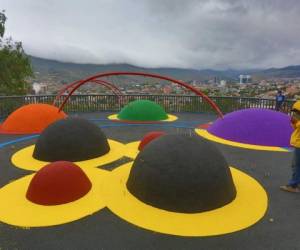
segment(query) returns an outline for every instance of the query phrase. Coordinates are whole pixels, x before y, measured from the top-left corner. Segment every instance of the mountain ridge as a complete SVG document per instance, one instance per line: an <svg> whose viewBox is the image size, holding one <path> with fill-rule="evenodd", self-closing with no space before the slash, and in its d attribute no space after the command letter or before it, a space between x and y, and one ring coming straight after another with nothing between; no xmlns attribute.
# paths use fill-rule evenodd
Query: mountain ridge
<svg viewBox="0 0 300 250"><path fill-rule="evenodd" d="M300 78L300 65L293 65L280 68L258 69L239 70L233 69L224 70L204 69L189 69L168 67L152 68L148 68L140 67L124 63L122 64L82 64L66 62L62 62L55 60L47 59L31 56L29 56L33 67L34 71L38 73L38 78L42 78L50 75L61 81L68 82L84 78L100 72L117 71L128 71L141 72L154 73L172 77L178 79L188 81L196 80L197 81L203 81L215 78L227 80L238 80L239 74L249 74L255 77L264 78Z"/></svg>

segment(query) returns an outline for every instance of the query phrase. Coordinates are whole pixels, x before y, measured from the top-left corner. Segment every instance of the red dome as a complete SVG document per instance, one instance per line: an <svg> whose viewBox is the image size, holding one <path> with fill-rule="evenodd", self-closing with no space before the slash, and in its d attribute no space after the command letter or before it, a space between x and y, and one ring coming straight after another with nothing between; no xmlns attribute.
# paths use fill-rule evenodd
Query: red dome
<svg viewBox="0 0 300 250"><path fill-rule="evenodd" d="M58 161L48 164L41 169L35 174L30 183L26 194L26 198L32 202L37 204L44 205L56 205L68 203L76 200L82 197L88 193L92 186L91 182L81 168L71 162L65 161Z"/></svg>
<svg viewBox="0 0 300 250"><path fill-rule="evenodd" d="M66 117L67 116L62 110L60 113L58 108L52 105L46 104L29 104L19 108L9 115L6 120L2 124L0 129L0 133L5 134L26 134L41 133L43 129L45 129L49 125L55 121Z"/></svg>
<svg viewBox="0 0 300 250"><path fill-rule="evenodd" d="M209 123L201 124L196 128L204 129L208 129L212 124L210 121Z"/></svg>
<svg viewBox="0 0 300 250"><path fill-rule="evenodd" d="M140 151L143 150L143 149L148 143L157 138L161 136L166 134L165 132L161 131L153 131L148 133L143 137L143 138L140 143L138 147L138 148Z"/></svg>

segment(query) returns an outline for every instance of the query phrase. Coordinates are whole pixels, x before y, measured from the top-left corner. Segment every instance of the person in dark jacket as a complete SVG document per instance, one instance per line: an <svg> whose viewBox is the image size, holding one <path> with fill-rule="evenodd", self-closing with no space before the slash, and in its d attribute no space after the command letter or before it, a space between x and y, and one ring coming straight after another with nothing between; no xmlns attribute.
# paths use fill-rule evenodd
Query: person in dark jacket
<svg viewBox="0 0 300 250"><path fill-rule="evenodd" d="M280 111L283 103L284 103L285 99L285 96L283 95L281 90L278 90L276 97L276 105L275 107L276 111Z"/></svg>

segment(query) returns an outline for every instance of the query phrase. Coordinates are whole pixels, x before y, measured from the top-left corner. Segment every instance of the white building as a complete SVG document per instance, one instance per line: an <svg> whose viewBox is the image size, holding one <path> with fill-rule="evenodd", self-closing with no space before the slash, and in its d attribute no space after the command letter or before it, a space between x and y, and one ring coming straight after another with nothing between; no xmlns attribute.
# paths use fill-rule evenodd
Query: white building
<svg viewBox="0 0 300 250"><path fill-rule="evenodd" d="M32 86L32 88L34 91L36 95L44 93L47 91L47 85L43 83L40 83L34 82Z"/></svg>
<svg viewBox="0 0 300 250"><path fill-rule="evenodd" d="M221 80L220 82L220 86L223 87L225 87L227 82L225 81L227 80Z"/></svg>
<svg viewBox="0 0 300 250"><path fill-rule="evenodd" d="M251 81L251 76L249 75L240 75L239 77L240 81L240 84L246 83L250 83Z"/></svg>

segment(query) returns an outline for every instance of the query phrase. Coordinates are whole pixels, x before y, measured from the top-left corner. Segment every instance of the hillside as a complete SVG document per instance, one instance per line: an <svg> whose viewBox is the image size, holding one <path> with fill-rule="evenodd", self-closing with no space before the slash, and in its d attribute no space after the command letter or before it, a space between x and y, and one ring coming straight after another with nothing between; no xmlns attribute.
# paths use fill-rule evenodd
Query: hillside
<svg viewBox="0 0 300 250"><path fill-rule="evenodd" d="M240 73L241 72L232 70L228 71L204 70L187 69L173 68L147 68L137 67L132 65L126 64L109 64L105 65L85 64L66 63L62 62L34 57L30 57L34 71L37 72L36 77L40 79L49 78L49 76L58 80L59 81L69 82L83 78L100 72L123 71L148 72L155 73L163 75L168 76L186 81L196 80L201 81L211 79L217 77L224 79L230 79L237 78Z"/></svg>
<svg viewBox="0 0 300 250"><path fill-rule="evenodd" d="M265 77L284 78L299 78L300 76L300 65L295 65L297 66L290 66L282 68L271 68L257 73L257 74Z"/></svg>
<svg viewBox="0 0 300 250"><path fill-rule="evenodd" d="M43 80L51 78L52 80L63 83L70 82L101 72L118 71L150 72L172 77L178 79L186 81L193 81L191 80L204 81L217 77L218 79L233 80L237 81L240 74L250 74L255 77L264 78L300 78L300 65L294 66L290 66L283 68L273 68L262 70L233 70L235 69L221 71L208 69L203 70L172 68L144 68L126 64L109 64L105 65L87 64L82 64L68 63L34 57L30 57L37 80ZM122 77L123 81L127 77Z"/></svg>

